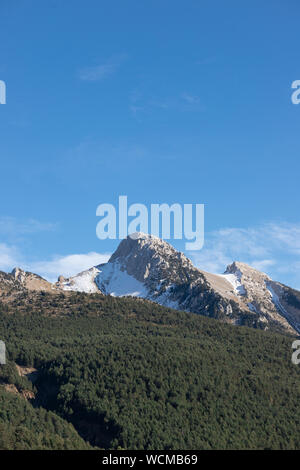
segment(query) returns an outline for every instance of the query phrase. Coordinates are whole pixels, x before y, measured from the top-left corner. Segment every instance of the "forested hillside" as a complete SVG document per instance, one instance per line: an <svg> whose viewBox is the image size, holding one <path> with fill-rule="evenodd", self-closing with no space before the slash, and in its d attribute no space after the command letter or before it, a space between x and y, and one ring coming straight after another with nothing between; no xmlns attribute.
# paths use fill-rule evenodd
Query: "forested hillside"
<svg viewBox="0 0 300 470"><path fill-rule="evenodd" d="M28 450L32 449L47 450L51 449L55 450L87 449L92 448L78 435L73 426L53 413L40 408L36 409L25 400L9 392L4 392L0 387L0 450Z"/></svg>
<svg viewBox="0 0 300 470"><path fill-rule="evenodd" d="M61 429L60 435L66 435L70 446L84 448L84 441L75 436L66 421L72 423L82 438L91 445L104 448L147 449L290 449L300 448L299 376L300 368L291 363L292 337L247 328L222 324L216 320L172 310L141 299L104 297L100 295L32 293L15 302L0 305L0 338L6 342L9 360L20 365L37 368L38 374L34 387L35 397L30 403L21 398L1 393L0 427L2 447L26 447L28 440L26 432L32 435L32 447L59 448L64 445L59 438L52 440L51 435L56 428ZM1 367L3 380L23 388L10 366ZM14 430L24 422L26 431L15 434ZM17 403L18 413L12 413L13 401ZM49 410L60 416L63 420L44 410ZM41 441L41 436L44 432L48 437Z"/></svg>

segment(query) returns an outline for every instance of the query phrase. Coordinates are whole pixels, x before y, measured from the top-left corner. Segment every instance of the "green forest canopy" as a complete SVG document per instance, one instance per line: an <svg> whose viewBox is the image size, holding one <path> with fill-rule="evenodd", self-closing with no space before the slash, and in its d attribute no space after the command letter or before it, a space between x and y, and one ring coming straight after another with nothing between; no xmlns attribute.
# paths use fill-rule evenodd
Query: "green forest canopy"
<svg viewBox="0 0 300 470"><path fill-rule="evenodd" d="M39 377L36 385L36 401L18 407L31 407L33 413L43 413L45 428L39 427L35 418L26 422L26 428L35 438L31 440L33 448L63 446L60 437L55 443L50 437L54 428L73 425L85 441L102 448L149 449L300 449L299 375L300 369L291 362L291 338L277 334L224 324L212 319L168 309L144 300L85 294L55 295L43 293L14 303L0 305L0 338L6 342L9 360L24 365L38 367ZM15 426L19 425L6 409L12 407L12 400L23 400L17 397L5 399L0 394L1 406L0 420L1 446L28 446L27 434L20 432L19 442L10 444ZM69 426L66 432L71 446L84 448L85 443ZM19 382L12 372L9 380ZM41 442L41 435L45 432L46 438Z"/></svg>

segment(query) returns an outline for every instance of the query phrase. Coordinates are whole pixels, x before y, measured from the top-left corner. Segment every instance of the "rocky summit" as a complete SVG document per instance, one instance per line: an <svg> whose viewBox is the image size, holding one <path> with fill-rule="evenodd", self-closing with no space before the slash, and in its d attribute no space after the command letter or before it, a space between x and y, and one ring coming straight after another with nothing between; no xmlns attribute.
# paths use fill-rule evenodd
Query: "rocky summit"
<svg viewBox="0 0 300 470"><path fill-rule="evenodd" d="M291 333L300 332L300 293L271 279L265 274L242 262L234 262L227 267L224 274L220 275L209 273L195 267L183 253L177 251L168 243L154 236L141 233L137 233L123 240L107 263L96 266L68 279L60 277L55 289L93 293L99 292L105 295L141 297L158 303L164 306L216 318L228 323L264 329L269 329Z"/></svg>
<svg viewBox="0 0 300 470"><path fill-rule="evenodd" d="M291 334L300 333L300 292L273 280L267 275L244 263L236 261L229 265L223 274L212 274L198 268L182 253L176 250L168 243L154 236L141 233L137 233L122 241L107 263L92 267L70 278L59 277L58 282L53 284L35 274L16 268L9 274L0 271L0 296L2 300L13 300L27 292L45 292L52 293L77 291L92 294L96 293L118 297L130 296L146 299L167 307L194 313L218 319L226 323L282 332Z"/></svg>

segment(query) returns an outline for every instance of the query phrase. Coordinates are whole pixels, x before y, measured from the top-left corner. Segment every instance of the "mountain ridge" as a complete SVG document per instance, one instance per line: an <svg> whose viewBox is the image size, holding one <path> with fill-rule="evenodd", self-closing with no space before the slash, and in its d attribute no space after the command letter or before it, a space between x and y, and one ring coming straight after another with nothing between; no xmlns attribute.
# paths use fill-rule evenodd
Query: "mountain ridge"
<svg viewBox="0 0 300 470"><path fill-rule="evenodd" d="M49 292L73 291L89 293L98 293L120 297L127 296L139 297L153 301L163 306L216 318L224 322L239 325L245 325L262 329L271 329L293 334L300 332L300 292L273 280L266 274L244 263L236 261L227 266L224 274L209 273L194 266L192 261L165 241L154 236L138 232L121 241L118 247L107 262L93 267L69 278L60 277L55 285L37 275L23 271L18 268L3 278L6 284L15 282L19 289L42 290Z"/></svg>

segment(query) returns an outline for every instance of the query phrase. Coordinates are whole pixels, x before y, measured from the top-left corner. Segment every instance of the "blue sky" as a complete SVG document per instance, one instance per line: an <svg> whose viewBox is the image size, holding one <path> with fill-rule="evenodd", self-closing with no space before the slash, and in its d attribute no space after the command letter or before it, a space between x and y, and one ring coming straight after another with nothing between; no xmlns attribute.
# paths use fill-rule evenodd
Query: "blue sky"
<svg viewBox="0 0 300 470"><path fill-rule="evenodd" d="M199 267L221 273L233 258L251 263L281 281L300 289L300 228L299 203L300 107L291 103L291 83L300 78L299 21L300 6L298 0L232 1L152 1L46 0L0 0L0 77L7 85L7 105L0 105L0 196L0 269L9 270L17 264L53 279L60 273L70 274L103 260L116 248L118 241L99 241L96 236L96 206L105 202L116 204L119 195L127 195L130 203L205 203L205 246L200 253L187 253ZM175 246L183 250L184 244L176 241Z"/></svg>

